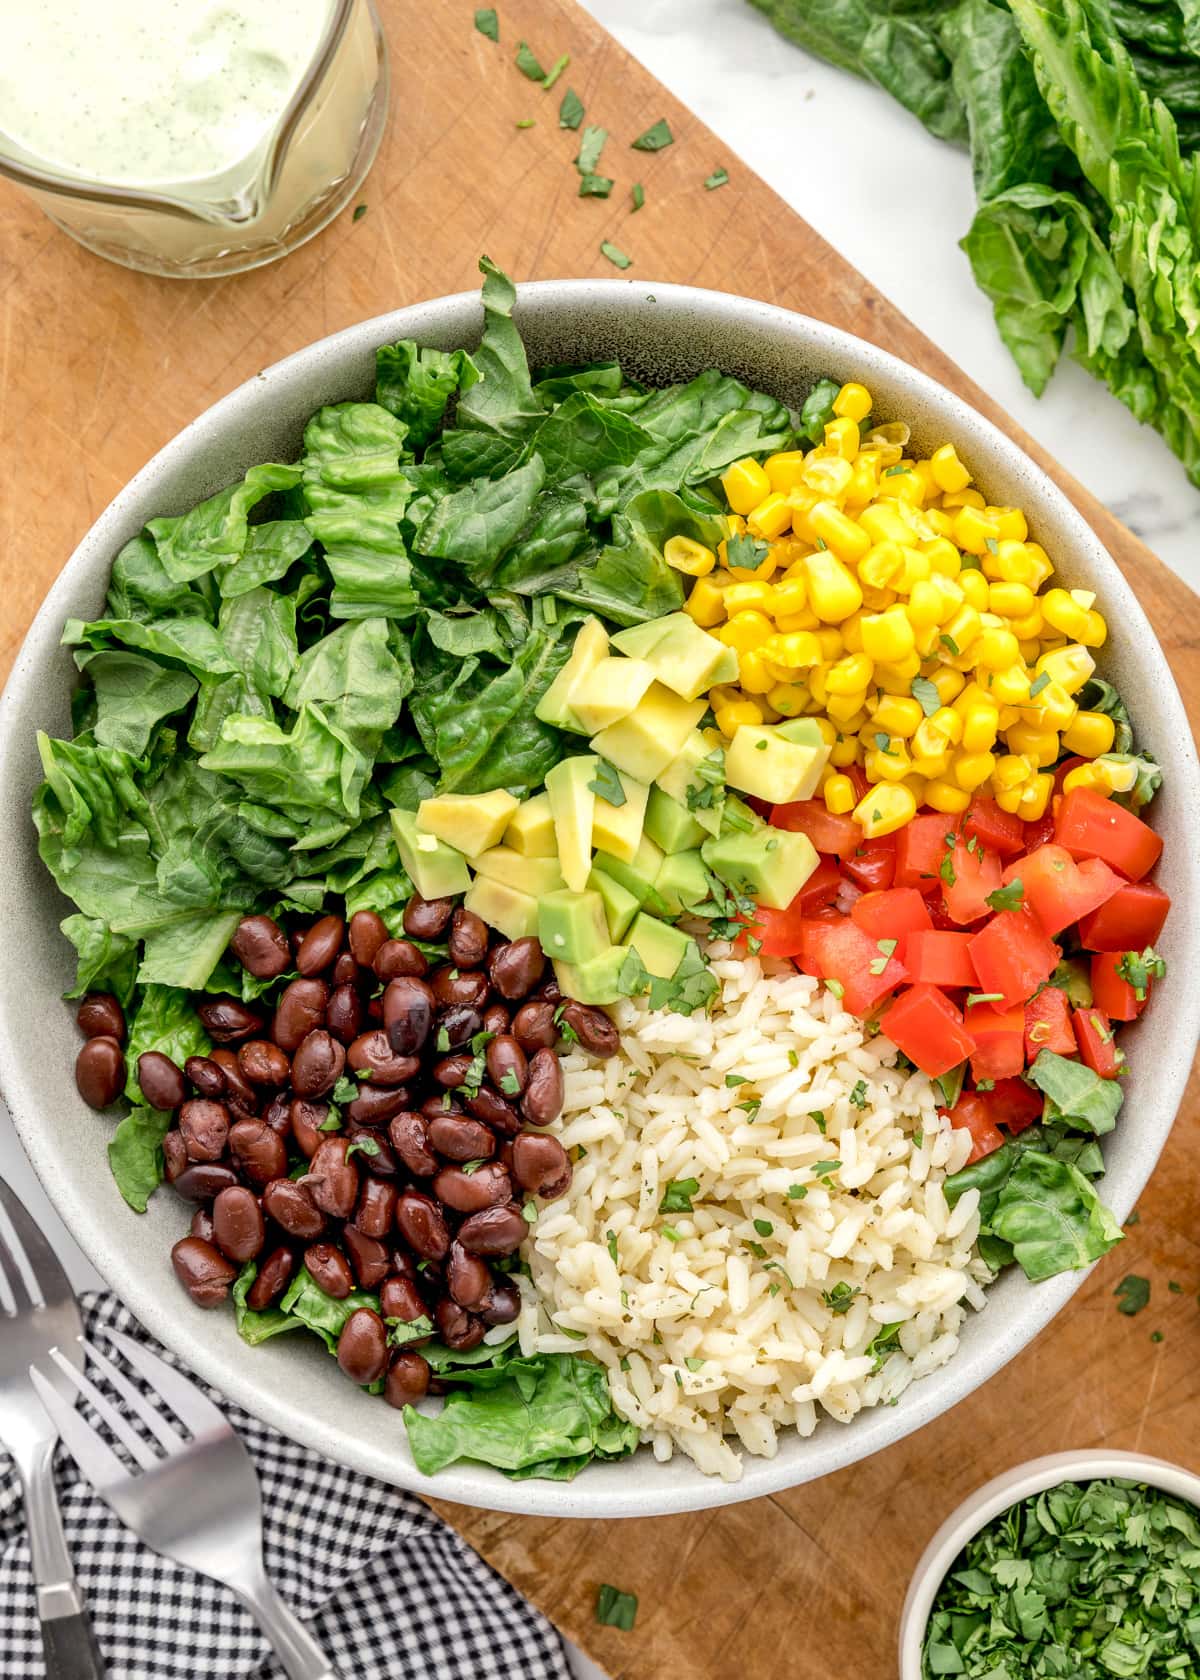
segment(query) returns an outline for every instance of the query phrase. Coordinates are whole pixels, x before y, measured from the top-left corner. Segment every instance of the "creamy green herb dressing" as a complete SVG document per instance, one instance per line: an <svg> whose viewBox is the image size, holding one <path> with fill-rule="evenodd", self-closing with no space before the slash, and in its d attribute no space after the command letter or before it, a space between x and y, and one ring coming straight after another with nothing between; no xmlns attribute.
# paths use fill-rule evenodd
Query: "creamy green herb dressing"
<svg viewBox="0 0 1200 1680"><path fill-rule="evenodd" d="M255 154L286 107L316 52L333 0L242 0L234 5L205 0L0 0L0 133L56 172L128 186L163 186L224 174Z"/></svg>

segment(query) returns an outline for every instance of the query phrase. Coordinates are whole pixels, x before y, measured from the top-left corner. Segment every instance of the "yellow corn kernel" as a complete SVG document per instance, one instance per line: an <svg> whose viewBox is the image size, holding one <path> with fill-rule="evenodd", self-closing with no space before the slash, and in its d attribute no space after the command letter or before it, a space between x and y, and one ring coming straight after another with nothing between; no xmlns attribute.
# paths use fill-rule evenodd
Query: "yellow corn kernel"
<svg viewBox="0 0 1200 1680"><path fill-rule="evenodd" d="M1111 750L1115 737L1115 722L1109 715L1093 711L1079 711L1062 735L1062 745L1072 753L1089 758L1094 758Z"/></svg>
<svg viewBox="0 0 1200 1680"><path fill-rule="evenodd" d="M989 551L988 558L990 575L1000 581L1024 585L1032 590L1037 590L1039 579L1039 568L1028 544L1004 539L998 543L994 554Z"/></svg>
<svg viewBox="0 0 1200 1680"><path fill-rule="evenodd" d="M864 651L862 646L861 611L852 614L840 624L839 629L844 649L847 654L860 654Z"/></svg>
<svg viewBox="0 0 1200 1680"><path fill-rule="evenodd" d="M1034 577L1031 581L1031 586L1036 590L1054 574L1054 568L1046 552L1039 544L1032 542L1026 542L1025 549L1032 562L1034 569Z"/></svg>
<svg viewBox="0 0 1200 1680"><path fill-rule="evenodd" d="M818 717L814 719L815 725L823 743L832 749L839 739L839 731L827 718Z"/></svg>
<svg viewBox="0 0 1200 1680"><path fill-rule="evenodd" d="M1024 721L1042 723L1062 731L1072 722L1078 710L1078 705L1059 683L1052 680L1020 710Z"/></svg>
<svg viewBox="0 0 1200 1680"><path fill-rule="evenodd" d="M873 747L867 753L865 763L866 772L871 781L898 783L911 773L912 765L906 742L883 731L874 731L872 726L868 726L868 735Z"/></svg>
<svg viewBox="0 0 1200 1680"><path fill-rule="evenodd" d="M817 536L839 559L856 563L867 553L871 545L869 536L862 528L831 501L820 501L808 516L810 525Z"/></svg>
<svg viewBox="0 0 1200 1680"><path fill-rule="evenodd" d="M788 718L800 716L809 700L809 691L805 685L790 683L776 683L768 692L766 696L767 702L775 711Z"/></svg>
<svg viewBox="0 0 1200 1680"><path fill-rule="evenodd" d="M1052 681L1057 683L1069 694L1075 693L1088 681L1095 669L1095 662L1086 649L1078 644L1068 644L1041 654L1036 663L1037 675L1047 674Z"/></svg>
<svg viewBox="0 0 1200 1680"><path fill-rule="evenodd" d="M907 615L914 626L929 628L937 626L943 618L950 616L953 610L953 603L948 603L931 579L918 579L913 583L907 607Z"/></svg>
<svg viewBox="0 0 1200 1680"><path fill-rule="evenodd" d="M1093 764L1089 763L1074 767L1063 777L1062 792L1067 793L1083 787L1094 789L1107 797L1107 790L1101 785Z"/></svg>
<svg viewBox="0 0 1200 1680"><path fill-rule="evenodd" d="M827 698L825 687L825 680L829 667L828 662L820 662L808 672L808 682L811 697L809 709L810 713L817 711L823 712L826 706Z"/></svg>
<svg viewBox="0 0 1200 1680"><path fill-rule="evenodd" d="M844 649L844 643L840 630L826 626L818 629L815 633L821 652L823 661L831 664L842 656Z"/></svg>
<svg viewBox="0 0 1200 1680"><path fill-rule="evenodd" d="M843 499L845 508L853 513L859 511L872 501L878 491L879 477L878 459L873 452L863 452L854 460L852 476Z"/></svg>
<svg viewBox="0 0 1200 1680"><path fill-rule="evenodd" d="M1005 731L1005 740L1010 752L1030 758L1040 769L1056 764L1060 749L1058 731L1025 722L1016 722Z"/></svg>
<svg viewBox="0 0 1200 1680"><path fill-rule="evenodd" d="M778 453L767 458L763 465L771 490L785 495L798 486L806 465L807 458L803 451L794 450Z"/></svg>
<svg viewBox="0 0 1200 1680"><path fill-rule="evenodd" d="M1028 525L1024 513L1018 508L1002 506L988 506L987 513L999 526L999 540L1024 542L1028 535Z"/></svg>
<svg viewBox="0 0 1200 1680"><path fill-rule="evenodd" d="M865 693L873 675L873 663L863 652L854 652L839 658L833 663L826 680L826 688L829 695L845 696Z"/></svg>
<svg viewBox="0 0 1200 1680"><path fill-rule="evenodd" d="M935 501L941 496L940 488L935 481L929 461L923 459L915 461L912 471L921 483L922 490L921 507L927 502Z"/></svg>
<svg viewBox="0 0 1200 1680"><path fill-rule="evenodd" d="M1031 589L1026 584L1004 581L996 581L991 584L988 593L988 607L992 613L1009 620L1021 619L1033 611L1035 598Z"/></svg>
<svg viewBox="0 0 1200 1680"><path fill-rule="evenodd" d="M967 706L962 713L962 745L964 753L972 755L988 752L994 746L998 731L998 709L983 702L976 702Z"/></svg>
<svg viewBox="0 0 1200 1680"><path fill-rule="evenodd" d="M816 457L809 455L801 481L801 487L815 493L819 499L840 500L845 494L853 478L851 463L839 456L826 456Z"/></svg>
<svg viewBox="0 0 1200 1680"><path fill-rule="evenodd" d="M1087 647L1101 647L1107 638L1107 623L1101 614L1090 609L1087 613L1087 628L1080 636L1080 641Z"/></svg>
<svg viewBox="0 0 1200 1680"><path fill-rule="evenodd" d="M766 472L761 464L750 456L733 463L721 476L721 482L729 505L735 512L744 516L749 514L771 491L771 485Z"/></svg>
<svg viewBox="0 0 1200 1680"><path fill-rule="evenodd" d="M764 712L752 699L744 699L714 709L717 726L725 736L732 737L738 727L744 724L758 725L764 721Z"/></svg>
<svg viewBox="0 0 1200 1680"><path fill-rule="evenodd" d="M1096 787L1107 794L1128 792L1136 783L1139 768L1133 759L1102 756L1093 761L1092 768L1096 775Z"/></svg>
<svg viewBox="0 0 1200 1680"><path fill-rule="evenodd" d="M676 535L667 539L663 549L663 557L672 568L687 576L701 578L712 572L717 560L713 551L699 542L681 535Z"/></svg>
<svg viewBox="0 0 1200 1680"><path fill-rule="evenodd" d="M915 699L885 694L880 699L873 712L873 720L880 730L886 731L891 735L907 739L913 738L925 718L921 706Z"/></svg>
<svg viewBox="0 0 1200 1680"><path fill-rule="evenodd" d="M982 555L988 552L988 543L998 541L999 527L996 521L983 509L971 506L962 507L954 522L954 539L959 547L974 555Z"/></svg>
<svg viewBox="0 0 1200 1680"><path fill-rule="evenodd" d="M771 543L791 529L792 511L785 495L778 492L771 492L747 515L747 524L752 534Z"/></svg>
<svg viewBox="0 0 1200 1680"><path fill-rule="evenodd" d="M973 792L991 777L996 761L992 752L982 750L975 752L960 751L953 759L951 769L952 778L960 788Z"/></svg>
<svg viewBox="0 0 1200 1680"><path fill-rule="evenodd" d="M1001 706L1011 705L1018 706L1025 704L1028 700L1030 681L1023 663L1019 657L1013 664L999 671L989 672L986 687L992 698Z"/></svg>
<svg viewBox="0 0 1200 1680"><path fill-rule="evenodd" d="M1046 622L1064 634L1080 642L1084 641L1084 633L1089 629L1089 612L1074 600L1066 590L1054 587L1040 597L1041 609Z"/></svg>
<svg viewBox="0 0 1200 1680"><path fill-rule="evenodd" d="M824 425L824 447L848 463L853 462L859 451L861 436L857 423L848 417L838 417Z"/></svg>
<svg viewBox="0 0 1200 1680"><path fill-rule="evenodd" d="M894 586L902 596L909 594L918 582L929 580L932 574L932 567L929 557L914 546L909 545L901 550L904 563L900 576L895 581Z"/></svg>
<svg viewBox="0 0 1200 1680"><path fill-rule="evenodd" d="M964 490L970 483L971 475L959 459L955 447L952 443L947 443L934 450L929 462L935 483L942 492L955 492Z"/></svg>
<svg viewBox="0 0 1200 1680"><path fill-rule="evenodd" d="M944 751L948 745L956 745L962 738L962 719L950 708L942 707L931 716L922 720L911 738L914 755L919 757L936 756Z"/></svg>
<svg viewBox="0 0 1200 1680"><path fill-rule="evenodd" d="M862 588L864 609L869 612L876 613L883 612L890 606L896 603L898 597L896 591L891 589L875 588L863 584Z"/></svg>
<svg viewBox="0 0 1200 1680"><path fill-rule="evenodd" d="M768 609L778 624L780 617L803 612L807 606L807 586L803 576L773 585Z"/></svg>
<svg viewBox="0 0 1200 1680"><path fill-rule="evenodd" d="M768 591L761 599L765 602L769 598L769 580L778 568L779 562L774 545L768 546L767 552L759 558L757 564L750 566L739 566L730 558L727 540L722 540L718 545L718 555L722 565L728 571L728 575L738 583L750 583Z"/></svg>
<svg viewBox="0 0 1200 1680"><path fill-rule="evenodd" d="M729 584L724 591L724 604L727 615L732 618L738 612L755 611L764 614L768 613L773 605L774 591L769 582L756 580Z"/></svg>
<svg viewBox="0 0 1200 1680"><path fill-rule="evenodd" d="M864 653L875 663L896 663L911 654L915 646L913 626L903 608L897 604L878 615L864 615L860 622Z"/></svg>
<svg viewBox="0 0 1200 1680"><path fill-rule="evenodd" d="M844 696L827 691L825 706L826 713L844 730L856 730L860 721L866 717L864 706L866 698L866 690L860 690Z"/></svg>
<svg viewBox="0 0 1200 1680"><path fill-rule="evenodd" d="M853 810L856 800L854 785L850 777L842 773L836 772L826 780L822 789L822 794L827 810L833 815L844 815Z"/></svg>
<svg viewBox="0 0 1200 1680"><path fill-rule="evenodd" d="M972 487L958 491L945 493L942 499L944 509L959 510L966 507L971 507L982 510L986 505L983 496Z"/></svg>
<svg viewBox="0 0 1200 1680"><path fill-rule="evenodd" d="M873 838L895 832L906 825L916 815L917 801L911 789L902 785L884 785L870 789L853 811L854 820L860 825L866 838Z"/></svg>
<svg viewBox="0 0 1200 1680"><path fill-rule="evenodd" d="M776 615L776 624L779 631L787 633L816 630L821 622L814 613L806 607L805 611Z"/></svg>
<svg viewBox="0 0 1200 1680"><path fill-rule="evenodd" d="M856 762L860 754L860 744L854 734L841 733L831 750L829 763L839 767L848 767Z"/></svg>
<svg viewBox="0 0 1200 1680"><path fill-rule="evenodd" d="M806 557L805 563L810 607L824 623L839 623L862 606L862 594L858 583L831 548L827 550L820 550ZM840 519L846 519L830 504L824 504ZM848 519L846 525L856 529Z"/></svg>
<svg viewBox="0 0 1200 1680"><path fill-rule="evenodd" d="M776 684L776 679L772 669L759 651L750 649L739 652L739 682L745 692L752 695L767 695Z"/></svg>
<svg viewBox="0 0 1200 1680"><path fill-rule="evenodd" d="M962 569L961 557L953 542L943 533L923 542L920 549L928 558L932 574L947 580L957 580Z"/></svg>
<svg viewBox="0 0 1200 1680"><path fill-rule="evenodd" d="M872 398L867 388L858 382L847 382L840 389L832 405L834 414L839 417L844 417L857 424L867 418L871 412Z"/></svg>
<svg viewBox="0 0 1200 1680"><path fill-rule="evenodd" d="M1021 709L1013 705L1001 704L999 711L999 727L1001 734L1023 720Z"/></svg>
<svg viewBox="0 0 1200 1680"><path fill-rule="evenodd" d="M902 463L885 470L881 477L878 493L878 497L921 507L927 494L926 486L912 463Z"/></svg>
<svg viewBox="0 0 1200 1680"><path fill-rule="evenodd" d="M1023 790L1021 786L1008 789L998 789L994 787L992 796L1000 809L1010 814L1016 815L1019 811Z"/></svg>
<svg viewBox="0 0 1200 1680"><path fill-rule="evenodd" d="M937 691L943 707L949 706L962 691L965 685L965 678L961 672L949 666L941 665L933 672L929 679ZM944 641L945 632L940 632L938 641Z"/></svg>
<svg viewBox="0 0 1200 1680"><path fill-rule="evenodd" d="M989 671L1001 671L1019 660L1019 649L1016 638L1010 630L994 626L985 626L972 647L972 656L977 666Z"/></svg>
<svg viewBox="0 0 1200 1680"><path fill-rule="evenodd" d="M1042 634L1044 622L1040 609L1036 605L1036 597L1033 611L1023 617L1011 619L1009 625L1022 647L1022 656L1032 662L1040 655ZM1028 654L1025 646L1026 642L1031 644Z"/></svg>
<svg viewBox="0 0 1200 1680"><path fill-rule="evenodd" d="M988 610L989 588L987 581L979 570L968 566L959 573L957 581L966 606L977 615Z"/></svg>
<svg viewBox="0 0 1200 1680"><path fill-rule="evenodd" d="M922 661L915 650L898 661L876 664L875 681L877 687L887 694L906 696L911 694L911 684L914 678L920 675Z"/></svg>
<svg viewBox="0 0 1200 1680"><path fill-rule="evenodd" d="M904 564L904 551L900 544L890 539L885 539L874 543L858 564L858 577L862 585L878 588L888 587L901 574Z"/></svg>
<svg viewBox="0 0 1200 1680"><path fill-rule="evenodd" d="M1024 755L1016 754L1001 755L996 761L992 777L994 789L999 793L1020 790L1036 772L1036 768Z"/></svg>
<svg viewBox="0 0 1200 1680"><path fill-rule="evenodd" d="M1034 821L1040 819L1046 812L1054 787L1054 776L1047 774L1038 774L1020 790L1020 796L1016 814L1026 821Z"/></svg>
<svg viewBox="0 0 1200 1680"><path fill-rule="evenodd" d="M894 543L906 547L911 541L912 531L895 506L884 502L877 502L862 510L857 522L867 533L873 544Z"/></svg>
<svg viewBox="0 0 1200 1680"><path fill-rule="evenodd" d="M745 610L734 613L729 620L717 633L718 639L740 652L758 649L775 634L774 627L764 614L757 611Z"/></svg>
<svg viewBox="0 0 1200 1680"><path fill-rule="evenodd" d="M938 653L940 644L940 634L937 624L915 627L915 650L923 662Z"/></svg>
<svg viewBox="0 0 1200 1680"><path fill-rule="evenodd" d="M814 631L801 631L774 635L757 650L776 667L789 670L804 669L818 665L823 658L820 644Z"/></svg>
<svg viewBox="0 0 1200 1680"><path fill-rule="evenodd" d="M940 777L931 779L926 783L925 801L932 809L948 815L961 813L968 808L971 798L971 793L954 783Z"/></svg>
<svg viewBox="0 0 1200 1680"><path fill-rule="evenodd" d="M935 535L935 539L948 539L952 537L953 531L953 517L943 509L935 507L930 507L925 510L926 518ZM956 570L958 559L958 553L955 549Z"/></svg>
<svg viewBox="0 0 1200 1680"><path fill-rule="evenodd" d="M940 779L948 773L951 761L951 753L947 750L934 755L914 755L912 759L913 774L924 779Z"/></svg>
<svg viewBox="0 0 1200 1680"><path fill-rule="evenodd" d="M720 624L726 615L723 590L711 580L702 578L697 581L689 594L683 609L700 628L710 629Z"/></svg>

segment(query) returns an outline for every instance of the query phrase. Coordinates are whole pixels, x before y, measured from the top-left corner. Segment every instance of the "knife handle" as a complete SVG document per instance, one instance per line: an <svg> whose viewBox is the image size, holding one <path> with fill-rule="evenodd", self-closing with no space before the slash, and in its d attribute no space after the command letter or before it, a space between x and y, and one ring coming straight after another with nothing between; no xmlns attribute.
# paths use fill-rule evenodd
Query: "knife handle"
<svg viewBox="0 0 1200 1680"><path fill-rule="evenodd" d="M41 1623L47 1680L104 1680L107 1672L86 1612L82 1610Z"/></svg>

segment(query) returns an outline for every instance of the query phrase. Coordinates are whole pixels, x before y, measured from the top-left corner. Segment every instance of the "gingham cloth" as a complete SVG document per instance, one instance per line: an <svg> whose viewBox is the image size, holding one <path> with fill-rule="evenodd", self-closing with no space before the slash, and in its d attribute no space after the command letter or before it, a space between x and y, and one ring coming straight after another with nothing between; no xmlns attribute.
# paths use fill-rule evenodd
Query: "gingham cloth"
<svg viewBox="0 0 1200 1680"><path fill-rule="evenodd" d="M570 1680L562 1645L553 1627L415 1497L353 1472L296 1445L209 1390L249 1448L258 1469L264 1504L266 1566L274 1582L322 1646L342 1680ZM115 1518L60 1449L58 1487L66 1537L111 1680L281 1680L283 1673L251 1618L228 1590L145 1549ZM0 1680L40 1680L44 1671L20 1492L11 1465L0 1450ZM111 1294L86 1295L81 1304L88 1336L113 1325L148 1342L173 1363Z"/></svg>

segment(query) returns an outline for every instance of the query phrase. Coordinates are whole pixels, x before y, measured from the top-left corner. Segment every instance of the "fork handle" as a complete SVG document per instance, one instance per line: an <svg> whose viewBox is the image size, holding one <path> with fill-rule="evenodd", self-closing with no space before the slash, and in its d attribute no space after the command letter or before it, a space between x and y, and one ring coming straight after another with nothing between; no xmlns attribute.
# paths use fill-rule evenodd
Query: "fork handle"
<svg viewBox="0 0 1200 1680"><path fill-rule="evenodd" d="M233 1589L258 1622L289 1680L340 1680L327 1657L295 1612L287 1605L263 1570L249 1587L238 1586Z"/></svg>
<svg viewBox="0 0 1200 1680"><path fill-rule="evenodd" d="M106 1668L100 1655L74 1574L63 1531L53 1477L53 1445L51 1441L19 1467L24 1487L32 1567L45 1656L47 1680L105 1680Z"/></svg>
<svg viewBox="0 0 1200 1680"><path fill-rule="evenodd" d="M82 1611L42 1622L46 1680L104 1680L107 1672L86 1612Z"/></svg>

